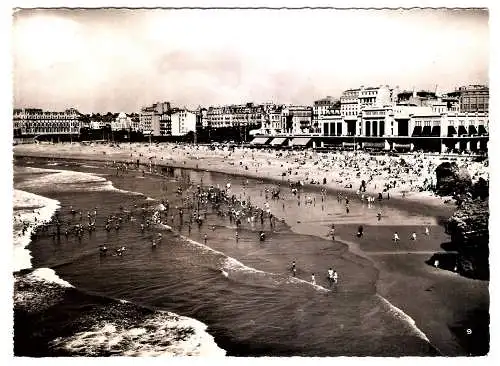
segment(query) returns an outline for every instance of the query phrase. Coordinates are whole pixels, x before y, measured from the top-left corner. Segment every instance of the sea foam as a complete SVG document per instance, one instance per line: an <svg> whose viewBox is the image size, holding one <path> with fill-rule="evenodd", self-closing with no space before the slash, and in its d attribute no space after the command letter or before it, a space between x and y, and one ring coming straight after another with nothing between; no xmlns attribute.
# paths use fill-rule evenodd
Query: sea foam
<svg viewBox="0 0 500 366"><path fill-rule="evenodd" d="M15 218L13 234L14 259L13 270L18 271L22 269L32 268L31 263L31 256L30 251L26 248L29 244L31 240L31 234L36 227L35 220L35 216L37 219L37 223L40 224L45 221L49 221L60 205L59 201L17 189L14 189L13 203ZM29 222L30 225L23 234L22 230L23 226L22 222Z"/></svg>
<svg viewBox="0 0 500 366"><path fill-rule="evenodd" d="M226 355L226 351L218 347L214 341L213 337L206 332L207 326L197 320L164 311L156 311L151 315L146 317L138 322L132 322L126 325L120 322L107 321L98 323L86 331L77 333L69 337L57 338L50 343L53 347L62 348L72 353L88 356L97 356L104 353L127 356L199 356L222 357Z"/></svg>
<svg viewBox="0 0 500 366"><path fill-rule="evenodd" d="M68 170L64 170L37 168L27 167L29 168L25 168L27 172L38 173L45 173L44 175L31 178L18 184L18 187L24 189L28 189L36 187L50 187L57 186L57 191L112 191L135 195L144 195L140 193L115 188L112 182L97 174L91 173Z"/></svg>

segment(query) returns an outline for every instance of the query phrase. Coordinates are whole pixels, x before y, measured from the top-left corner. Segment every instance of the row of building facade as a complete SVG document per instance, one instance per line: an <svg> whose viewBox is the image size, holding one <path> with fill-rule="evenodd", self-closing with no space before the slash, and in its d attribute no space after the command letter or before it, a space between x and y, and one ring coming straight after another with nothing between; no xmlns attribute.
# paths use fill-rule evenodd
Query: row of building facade
<svg viewBox="0 0 500 366"><path fill-rule="evenodd" d="M41 135L79 135L82 128L86 128L95 130L104 128L108 126L112 131L126 130L135 132L139 131L146 135L157 136L182 136L191 131L195 131L199 116L194 112L186 109L170 108L170 103L156 103L151 106L142 108L138 119L122 112L113 120L109 123L104 121L86 121L76 109L69 109L62 112L51 112L33 108L19 109L13 109L13 121L14 137L28 136L35 137Z"/></svg>
<svg viewBox="0 0 500 366"><path fill-rule="evenodd" d="M169 102L159 102L149 106L142 107L137 118L121 112L111 124L111 130L125 130L142 131L145 135L158 136L181 136L200 128L247 127L253 128L252 134L259 136L305 136L330 138L402 138L450 138L483 137L488 136L489 89L485 86L475 85L459 88L452 92L438 97L435 92L423 91L400 91L398 87L392 88L386 85L374 87L363 87L345 90L338 99L328 97L315 101L313 106L299 105L278 105L273 103L214 106L193 111L172 107ZM82 127L95 129L104 127L104 122L82 122L80 113L74 109L69 109L63 112L49 112L38 109L14 109L14 135L67 134L78 134Z"/></svg>

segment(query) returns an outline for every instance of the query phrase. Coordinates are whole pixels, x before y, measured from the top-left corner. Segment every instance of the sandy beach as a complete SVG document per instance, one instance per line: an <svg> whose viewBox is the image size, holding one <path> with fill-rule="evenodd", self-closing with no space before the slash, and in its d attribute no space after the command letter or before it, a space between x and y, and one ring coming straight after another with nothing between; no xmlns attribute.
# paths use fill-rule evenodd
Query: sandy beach
<svg viewBox="0 0 500 366"><path fill-rule="evenodd" d="M361 194L366 197L377 198L380 192L384 198L390 197L438 207L450 204L450 197L440 197L433 194L427 187L435 183L435 168L443 161L439 157L418 155L397 157L391 156L373 157L365 153L357 153L355 157L353 152L333 153L319 153L310 151L298 152L269 152L264 150L238 149L231 151L221 148L212 150L205 146L199 146L167 144L156 145L140 144L103 145L101 144L83 145L79 143L68 144L35 144L19 145L14 148L14 155L30 155L54 158L89 159L104 161L122 161L135 162L139 160L141 164L153 166L160 165L198 169L272 180L285 183L289 181L321 186L322 188ZM468 169L473 181L483 177L488 179L487 171L482 163L464 162L457 162ZM365 192L358 191L363 181L365 181Z"/></svg>

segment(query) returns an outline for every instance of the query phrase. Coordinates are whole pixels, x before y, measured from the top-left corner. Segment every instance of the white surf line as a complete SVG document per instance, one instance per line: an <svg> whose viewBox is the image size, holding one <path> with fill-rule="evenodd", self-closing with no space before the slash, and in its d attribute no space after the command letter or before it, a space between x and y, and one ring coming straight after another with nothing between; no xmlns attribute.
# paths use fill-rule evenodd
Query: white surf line
<svg viewBox="0 0 500 366"><path fill-rule="evenodd" d="M226 268L224 269L235 269L235 265L240 268L248 270L255 273L269 274L273 276L277 276L278 274L272 272L268 272L264 271L251 267L247 266L234 257L231 257L224 253L214 249L206 245L196 241L182 234L178 231L174 229L170 226L166 224L159 224L168 230L178 235L182 239L187 242L204 248L214 253L219 254L227 258L224 261ZM320 291L330 292L331 290L317 284L313 284L309 281L296 277L290 276L286 281L308 284ZM230 274L221 267L221 272L226 278Z"/></svg>
<svg viewBox="0 0 500 366"><path fill-rule="evenodd" d="M399 319L405 323L410 326L410 327L416 334L420 338L424 340L430 344L433 348L437 350L440 355L445 356L445 354L435 345L431 342L427 336L416 324L413 318L412 318L407 314L399 308L395 306L391 303L385 298L379 294L375 294L379 299L390 308L393 314Z"/></svg>

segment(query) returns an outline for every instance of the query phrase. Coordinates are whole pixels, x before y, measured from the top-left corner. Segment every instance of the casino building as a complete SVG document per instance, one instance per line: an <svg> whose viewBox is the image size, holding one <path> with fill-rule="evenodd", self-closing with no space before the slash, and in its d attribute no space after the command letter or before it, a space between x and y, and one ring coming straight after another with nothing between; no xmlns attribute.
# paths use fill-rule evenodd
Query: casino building
<svg viewBox="0 0 500 366"><path fill-rule="evenodd" d="M378 87L363 87L345 90L340 97L340 111L333 99L329 97L316 101L313 108L312 121L302 117L298 120L294 120L290 117L293 107L284 107L282 111L283 129L273 129L269 123L255 133L255 138L250 144L254 146L271 147L331 149L346 149L376 151L396 151L463 152L486 153L489 136L489 117L486 107L488 103L484 88L476 86L472 88L458 88L458 94L454 92L438 97L435 93L425 91L399 92L398 88L391 89L387 85Z"/></svg>

